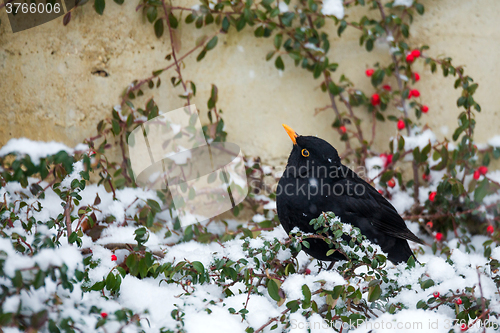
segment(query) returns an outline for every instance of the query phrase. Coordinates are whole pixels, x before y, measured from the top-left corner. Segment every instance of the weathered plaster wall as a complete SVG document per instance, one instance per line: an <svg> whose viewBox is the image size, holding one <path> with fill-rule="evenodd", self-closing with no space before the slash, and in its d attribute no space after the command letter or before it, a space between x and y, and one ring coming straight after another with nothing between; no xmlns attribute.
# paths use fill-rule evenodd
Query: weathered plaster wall
<svg viewBox="0 0 500 333"><path fill-rule="evenodd" d="M58 140L72 146L95 133L95 127L99 120L109 115L112 107L119 103L120 94L131 81L148 77L153 70L169 65L164 56L171 51L167 35L159 40L155 37L150 24L134 11L137 2L128 0L121 7L108 0L104 16L97 16L90 3L79 9L69 25L64 28L61 18L35 28L14 34L10 30L4 8L0 12L0 119L0 145L15 137L26 137L37 140ZM195 61L196 54L185 61L184 77L197 83L198 93L194 100L204 117L211 82L219 87L219 106L223 109L229 140L240 145L246 154L259 155L268 163L282 163L288 155L291 143L280 125L285 122L300 133L318 135L343 148L331 127L334 117L332 110L314 116L315 110L328 104L328 97L319 90L319 80L315 81L310 73L295 67L290 59L285 60L286 69L282 75L264 57L273 48L271 40L254 38L251 29L240 33L233 32L220 37L218 46L199 63ZM431 46L430 55L450 55L456 64L466 64L466 70L480 85L476 97L484 110L477 118L479 129L475 137L481 142L498 133L500 96L496 91L500 85L500 31L497 20L500 15L500 2L496 0L447 0L437 1L425 0L426 12L423 17L417 16L411 30L413 45L427 44ZM449 137L456 124L458 91L453 89L453 81L418 67L422 79L416 86L431 111L421 119L439 133L446 132L447 125ZM378 61L384 63L389 61L387 46L379 43L371 54L358 46L358 32L349 30L342 38L331 44L330 59L340 64L338 75L344 73L359 87L371 92L364 70ZM175 96L182 91L172 89L169 80L172 72L162 74L163 85L152 93L163 111L172 110L182 106L183 101ZM181 54L189 50L200 35L212 33L181 24L179 35L182 43ZM378 149L387 149L387 137L395 134L395 125L391 122L379 128ZM91 74L96 68L109 72L108 78ZM188 7L195 2L177 1ZM333 25L331 35L337 35ZM365 122L366 129L372 125Z"/></svg>

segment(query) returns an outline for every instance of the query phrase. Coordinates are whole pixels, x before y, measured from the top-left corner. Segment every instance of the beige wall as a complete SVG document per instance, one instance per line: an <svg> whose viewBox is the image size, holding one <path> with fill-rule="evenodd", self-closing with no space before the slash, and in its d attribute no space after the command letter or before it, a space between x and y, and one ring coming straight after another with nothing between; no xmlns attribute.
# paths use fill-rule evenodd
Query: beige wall
<svg viewBox="0 0 500 333"><path fill-rule="evenodd" d="M94 134L97 122L109 115L113 105L118 104L121 92L133 80L148 77L152 71L168 64L165 58L170 45L166 36L159 40L155 37L150 24L143 22L141 16L133 10L137 2L128 0L122 7L108 0L103 17L97 16L90 3L79 9L69 25L64 28L61 18L35 28L14 34L10 30L4 8L0 12L0 131L0 145L15 137L26 137L37 140L59 140L71 146ZM239 144L247 155L259 155L268 163L281 163L287 157L291 144L280 123L287 123L299 133L317 135L338 146L338 137L330 127L334 119L333 111L329 110L314 116L314 110L327 104L328 98L319 88L320 81L313 79L311 74L293 66L291 59L285 59L286 71L280 76L273 63L264 61L266 53L273 48L271 39L255 39L251 30L247 29L241 33L232 32L219 38L219 45L198 64L193 56L186 61L183 77L197 83L198 93L194 101L204 117L211 82L219 87L219 106L223 109L229 141ZM411 31L413 45L429 44L431 56L447 55L452 57L455 64L466 64L466 70L480 85L476 98L484 110L478 117L477 142L484 142L498 132L500 95L496 90L500 88L500 30L498 26L500 7L498 0L425 0L426 12L424 16L416 16ZM458 111L455 104L460 92L453 88L453 80L425 70L418 64L421 80L416 86L431 109L421 120L423 124L428 123L439 135L441 126L447 125L451 137ZM356 85L369 93L373 91L363 71L378 61L386 64L389 60L387 47L380 43L371 54L358 46L358 32L349 30L342 38L332 43L330 59L340 64L337 74L345 73ZM172 89L169 80L171 73L162 74L162 87L152 91L162 110L166 111L181 107L184 100L174 97L182 91ZM191 48L196 38L211 31L196 30L192 25L181 24L182 54ZM387 138L395 133L395 123L389 122L380 128L376 149L387 149ZM111 76L103 77L90 74L94 69L105 69ZM331 36L336 35L336 29L332 27ZM347 14L360 15L348 9Z"/></svg>

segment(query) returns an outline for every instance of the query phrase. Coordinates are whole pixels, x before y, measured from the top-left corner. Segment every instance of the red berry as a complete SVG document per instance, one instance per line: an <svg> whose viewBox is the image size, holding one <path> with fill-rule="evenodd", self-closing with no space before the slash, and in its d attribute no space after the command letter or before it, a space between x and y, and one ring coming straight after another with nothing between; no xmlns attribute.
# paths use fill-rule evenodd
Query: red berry
<svg viewBox="0 0 500 333"><path fill-rule="evenodd" d="M400 130L404 129L405 127L405 122L403 120L399 120L397 124L397 128Z"/></svg>
<svg viewBox="0 0 500 333"><path fill-rule="evenodd" d="M443 234L439 232L437 233L436 233L435 237L437 241L442 241L443 237ZM437 297L439 296L439 294L438 292L438 296L434 296Z"/></svg>
<svg viewBox="0 0 500 333"><path fill-rule="evenodd" d="M412 96L412 92L413 94L412 90L409 90L408 97L409 100Z"/></svg>
<svg viewBox="0 0 500 333"><path fill-rule="evenodd" d="M468 326L464 323L463 323L460 325L461 331L466 331L468 330Z"/></svg>
<svg viewBox="0 0 500 333"><path fill-rule="evenodd" d="M373 69L367 69L366 72L365 72L368 77L372 76L374 74L375 70Z"/></svg>
<svg viewBox="0 0 500 333"><path fill-rule="evenodd" d="M306 276L307 275L311 274L311 271L308 267L305 271Z"/></svg>
<svg viewBox="0 0 500 333"><path fill-rule="evenodd" d="M411 63L414 61L414 57L411 53L407 55L406 58L406 62Z"/></svg>
<svg viewBox="0 0 500 333"><path fill-rule="evenodd" d="M433 294L434 297L437 298L441 295L440 294L438 291L435 291Z"/></svg>
<svg viewBox="0 0 500 333"><path fill-rule="evenodd" d="M342 126L339 127L339 128L342 133L346 133L346 127L342 125Z"/></svg>
<svg viewBox="0 0 500 333"><path fill-rule="evenodd" d="M384 160L384 168L388 168L387 167L391 162L392 164L393 154L387 154L383 153L379 156L382 157Z"/></svg>
<svg viewBox="0 0 500 333"><path fill-rule="evenodd" d="M378 190L379 194L383 195L384 194L383 190Z"/></svg>
<svg viewBox="0 0 500 333"><path fill-rule="evenodd" d="M461 298L457 298L455 301L455 303L459 305L463 303L462 302Z"/></svg>
<svg viewBox="0 0 500 333"><path fill-rule="evenodd" d="M430 221L426 223L427 227L431 229L433 228L433 223L434 222Z"/></svg>
<svg viewBox="0 0 500 333"><path fill-rule="evenodd" d="M479 179L481 174L480 174L479 170L475 170L477 171L474 171L473 177L476 181L477 180Z"/></svg>
<svg viewBox="0 0 500 333"><path fill-rule="evenodd" d="M420 51L416 49L417 50L413 50L410 54L415 58L416 58L420 57L421 53Z"/></svg>
<svg viewBox="0 0 500 333"><path fill-rule="evenodd" d="M394 154L388 154L386 157L386 166L391 163L392 163L393 155Z"/></svg>
<svg viewBox="0 0 500 333"><path fill-rule="evenodd" d="M111 260L113 261L117 261L117 256L114 254L111 255Z"/></svg>
<svg viewBox="0 0 500 333"><path fill-rule="evenodd" d="M492 225L488 225L487 229L486 229L488 234L493 234L494 232L494 227Z"/></svg>
<svg viewBox="0 0 500 333"><path fill-rule="evenodd" d="M414 89L410 91L410 96L418 97L420 96L420 92L416 89Z"/></svg>
<svg viewBox="0 0 500 333"><path fill-rule="evenodd" d="M381 100L380 101L380 96L376 93L372 95L371 100L371 104L374 106L376 106L380 104Z"/></svg>
<svg viewBox="0 0 500 333"><path fill-rule="evenodd" d="M431 192L429 195L429 199L432 203L434 201L437 194L436 192Z"/></svg>
<svg viewBox="0 0 500 333"><path fill-rule="evenodd" d="M396 184L394 180L395 179L390 179L387 183L388 186L392 188L394 188Z"/></svg>
<svg viewBox="0 0 500 333"><path fill-rule="evenodd" d="M101 315L102 318L106 319L108 315L106 312L102 312Z"/></svg>
<svg viewBox="0 0 500 333"><path fill-rule="evenodd" d="M421 110L423 113L427 113L429 109L427 105L423 105L421 108Z"/></svg>
<svg viewBox="0 0 500 333"><path fill-rule="evenodd" d="M391 86L386 84L387 85L383 85L382 88L387 91L391 91L392 90Z"/></svg>
<svg viewBox="0 0 500 333"><path fill-rule="evenodd" d="M414 79L416 82L420 80L420 76L419 73L415 72L414 75Z"/></svg>
<svg viewBox="0 0 500 333"><path fill-rule="evenodd" d="M430 175L424 173L423 175L422 173L422 178L424 181L428 181L430 179Z"/></svg>
<svg viewBox="0 0 500 333"><path fill-rule="evenodd" d="M485 166L480 166L478 169L478 170L481 175L485 175L488 171L488 168Z"/></svg>

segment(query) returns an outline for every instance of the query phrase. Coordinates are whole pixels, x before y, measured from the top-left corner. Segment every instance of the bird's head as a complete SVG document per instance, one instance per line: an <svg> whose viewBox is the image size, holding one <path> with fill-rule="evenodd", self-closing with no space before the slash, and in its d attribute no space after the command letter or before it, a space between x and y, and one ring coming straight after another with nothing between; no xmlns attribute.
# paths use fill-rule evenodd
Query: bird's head
<svg viewBox="0 0 500 333"><path fill-rule="evenodd" d="M336 149L325 140L312 136L303 136L298 134L287 125L283 124L283 126L288 134L293 143L293 147L288 160L287 168L293 168L298 171L300 175L304 176L302 170L306 171L312 168L324 167L325 169L329 169L331 167L338 167L342 164L340 158Z"/></svg>

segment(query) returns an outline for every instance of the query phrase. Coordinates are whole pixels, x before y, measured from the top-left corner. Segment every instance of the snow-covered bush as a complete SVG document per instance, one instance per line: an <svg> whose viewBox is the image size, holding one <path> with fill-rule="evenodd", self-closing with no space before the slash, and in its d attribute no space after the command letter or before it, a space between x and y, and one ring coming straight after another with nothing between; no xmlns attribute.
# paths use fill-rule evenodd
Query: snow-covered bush
<svg viewBox="0 0 500 333"><path fill-rule="evenodd" d="M475 115L482 110L473 97L478 85L447 57L435 58L427 45L411 45L410 26L415 14L424 14L424 6L418 1L341 0L307 1L201 1L200 5L185 9L162 0L141 0L139 7L159 38L167 31L173 50L166 58L173 63L128 86L111 116L97 124L97 134L73 149L60 144L14 139L0 149L0 285L0 324L4 331L94 332L200 332L212 329L223 332L309 331L313 332L452 331L497 331L499 323L500 254L498 225L500 171L487 170L491 160L500 158L500 146L498 136L484 146L474 144ZM223 34L239 32L246 27L254 29L256 38L273 38L273 48L267 55L280 71L285 69L283 57L287 56L318 79L318 85L330 98L331 104L317 111L332 109L336 117L333 127L346 145L341 153L344 161L367 168L366 176L395 206L407 221L409 228L425 241L425 246L412 245L418 260L395 266L387 261L385 253L328 211L311 221L319 233L311 236L296 230L286 236L276 216L273 186L280 173L249 156L245 162L251 190L245 202L235 207L231 215L181 228L169 192L139 189L134 182L125 144L131 131L160 113L152 97L142 106L140 100L150 96L147 89L159 88L163 71L174 67L176 74L169 80L188 105L196 94L196 84L182 76L182 60L197 51L198 62L215 47ZM430 71L454 77L454 86L462 92L457 101L459 124L450 139L438 142L432 130L421 125L420 119L430 112L416 86L420 76L413 70L414 62L423 62ZM369 53L380 42L390 46L387 62L375 64L365 71L373 87L369 93L358 89L345 75L331 75L341 69L328 55L334 23L339 37L348 28L359 30L360 42ZM219 30L210 37L202 38L187 52L179 56L173 35L187 12L184 21L200 29L215 24ZM342 251L350 260L335 263L331 269L300 251L310 237L320 238L331 244L331 251ZM223 113L217 106L218 90L214 84L205 110L211 123L203 127L209 142L225 140ZM400 130L385 149L373 146L379 122L389 120ZM353 6L367 11L357 22L348 16ZM372 133L363 132L360 123L372 120ZM104 0L93 2L98 14L104 10ZM69 24L71 13L65 15L64 24Z"/></svg>

